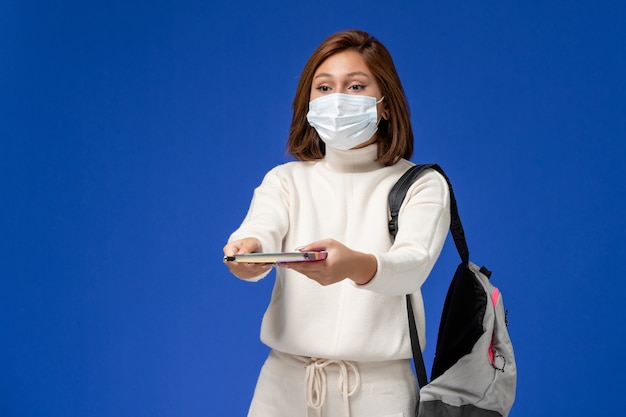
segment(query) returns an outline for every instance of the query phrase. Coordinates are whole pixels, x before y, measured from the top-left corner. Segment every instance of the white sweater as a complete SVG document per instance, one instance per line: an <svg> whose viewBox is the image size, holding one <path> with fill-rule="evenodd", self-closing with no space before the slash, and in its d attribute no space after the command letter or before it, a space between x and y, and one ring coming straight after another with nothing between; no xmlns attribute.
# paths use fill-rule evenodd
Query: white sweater
<svg viewBox="0 0 626 417"><path fill-rule="evenodd" d="M230 237L230 241L246 237L256 237L261 243L264 252L291 251L298 247L321 239L332 238L355 250L374 254L377 260L377 273L367 285L358 285L349 279L325 287L290 269L276 267L276 279L270 303L264 316L261 329L261 340L270 347L282 352L308 357L360 361L376 361L411 358L411 351L404 295L412 293L413 305L421 343L425 347L423 302L420 289L439 256L449 229L449 191L444 178L435 171L428 171L411 187L399 213L399 231L393 246L388 229L388 195L395 182L413 163L403 159L391 166L385 167L376 162L377 148L375 144L356 150L340 151L327 147L326 158L313 162L291 162L276 167L267 173L262 183L255 191L249 211L242 224Z"/></svg>

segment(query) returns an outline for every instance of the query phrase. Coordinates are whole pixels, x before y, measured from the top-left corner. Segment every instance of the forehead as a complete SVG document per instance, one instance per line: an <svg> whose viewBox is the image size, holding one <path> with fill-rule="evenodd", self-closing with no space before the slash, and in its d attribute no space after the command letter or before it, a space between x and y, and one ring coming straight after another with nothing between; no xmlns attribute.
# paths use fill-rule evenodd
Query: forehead
<svg viewBox="0 0 626 417"><path fill-rule="evenodd" d="M371 72L367 66L365 61L359 52L349 50L347 51L342 51L330 56L321 63L315 72L315 76L322 74L337 76L351 73L360 72L371 75Z"/></svg>

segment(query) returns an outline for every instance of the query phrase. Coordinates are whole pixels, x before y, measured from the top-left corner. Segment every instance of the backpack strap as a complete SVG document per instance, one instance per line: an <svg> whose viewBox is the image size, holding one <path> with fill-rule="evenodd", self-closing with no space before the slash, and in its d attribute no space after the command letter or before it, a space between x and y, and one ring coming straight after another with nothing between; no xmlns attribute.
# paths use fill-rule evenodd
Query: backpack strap
<svg viewBox="0 0 626 417"><path fill-rule="evenodd" d="M467 265L469 262L469 252L465 237L464 230L458 212L457 205L452 186L449 179L441 167L436 164L423 164L421 165L416 165L407 170L397 182L392 189L389 195L389 204L391 219L389 222L389 230L394 240L398 230L398 216L400 208L410 187L421 174L427 169L433 169L442 175L448 184L450 197L450 210L451 220L450 229L455 245L463 263Z"/></svg>
<svg viewBox="0 0 626 417"><path fill-rule="evenodd" d="M410 187L423 172L428 169L433 169L440 173L445 179L449 187L451 220L450 229L455 245L463 263L468 266L469 260L469 252L464 232L459 215L456 201L451 184L447 176L441 167L436 164L424 164L420 165L416 165L407 170L397 182L392 189L389 195L389 206L391 218L389 222L389 230L391 235L394 240L398 231L398 217L400 208ZM421 388L427 384L428 380L413 312L411 297L407 293L406 298L411 343L413 356L419 387Z"/></svg>

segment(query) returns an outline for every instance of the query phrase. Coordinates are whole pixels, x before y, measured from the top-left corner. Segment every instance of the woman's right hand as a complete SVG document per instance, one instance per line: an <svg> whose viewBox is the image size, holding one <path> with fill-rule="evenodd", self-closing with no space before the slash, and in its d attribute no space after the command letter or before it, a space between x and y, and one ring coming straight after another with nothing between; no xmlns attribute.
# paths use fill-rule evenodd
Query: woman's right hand
<svg viewBox="0 0 626 417"><path fill-rule="evenodd" d="M264 264L244 263L234 262L225 262L231 273L242 279L248 279L256 277L263 274L272 267L272 265ZM224 256L230 256L249 253L262 252L262 247L258 239L254 238L244 238L230 242L223 248Z"/></svg>

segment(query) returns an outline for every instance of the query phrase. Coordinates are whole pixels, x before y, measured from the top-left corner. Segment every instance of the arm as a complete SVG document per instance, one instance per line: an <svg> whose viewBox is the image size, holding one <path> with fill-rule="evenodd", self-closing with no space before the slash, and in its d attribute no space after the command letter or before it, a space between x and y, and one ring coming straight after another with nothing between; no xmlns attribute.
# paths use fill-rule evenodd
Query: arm
<svg viewBox="0 0 626 417"><path fill-rule="evenodd" d="M434 171L428 171L415 182L409 190L399 213L399 231L393 244L388 252L375 254L378 266L375 276L366 284L360 287L388 295L399 295L413 293L419 289L428 276L439 256L448 233L450 223L449 200L449 190L445 179L438 173Z"/></svg>
<svg viewBox="0 0 626 417"><path fill-rule="evenodd" d="M418 290L430 272L442 249L450 225L449 206L449 192L446 180L433 170L416 181L409 191L399 214L399 231L394 244L387 253L365 253L353 250L333 239L327 239L309 244L298 249L304 251L327 250L328 258L323 261L299 263L286 263L278 265L290 268L323 285L333 284L349 277L358 287L389 295L400 295L412 293Z"/></svg>
<svg viewBox="0 0 626 417"><path fill-rule="evenodd" d="M247 214L239 228L231 235L227 244L223 250L225 255L229 255L267 251L280 251L282 247L282 241L288 226L288 200L286 191L275 168L267 173L262 183L256 188ZM226 264L231 272L241 279L254 280L262 279L272 267L267 265L257 265L228 262Z"/></svg>

